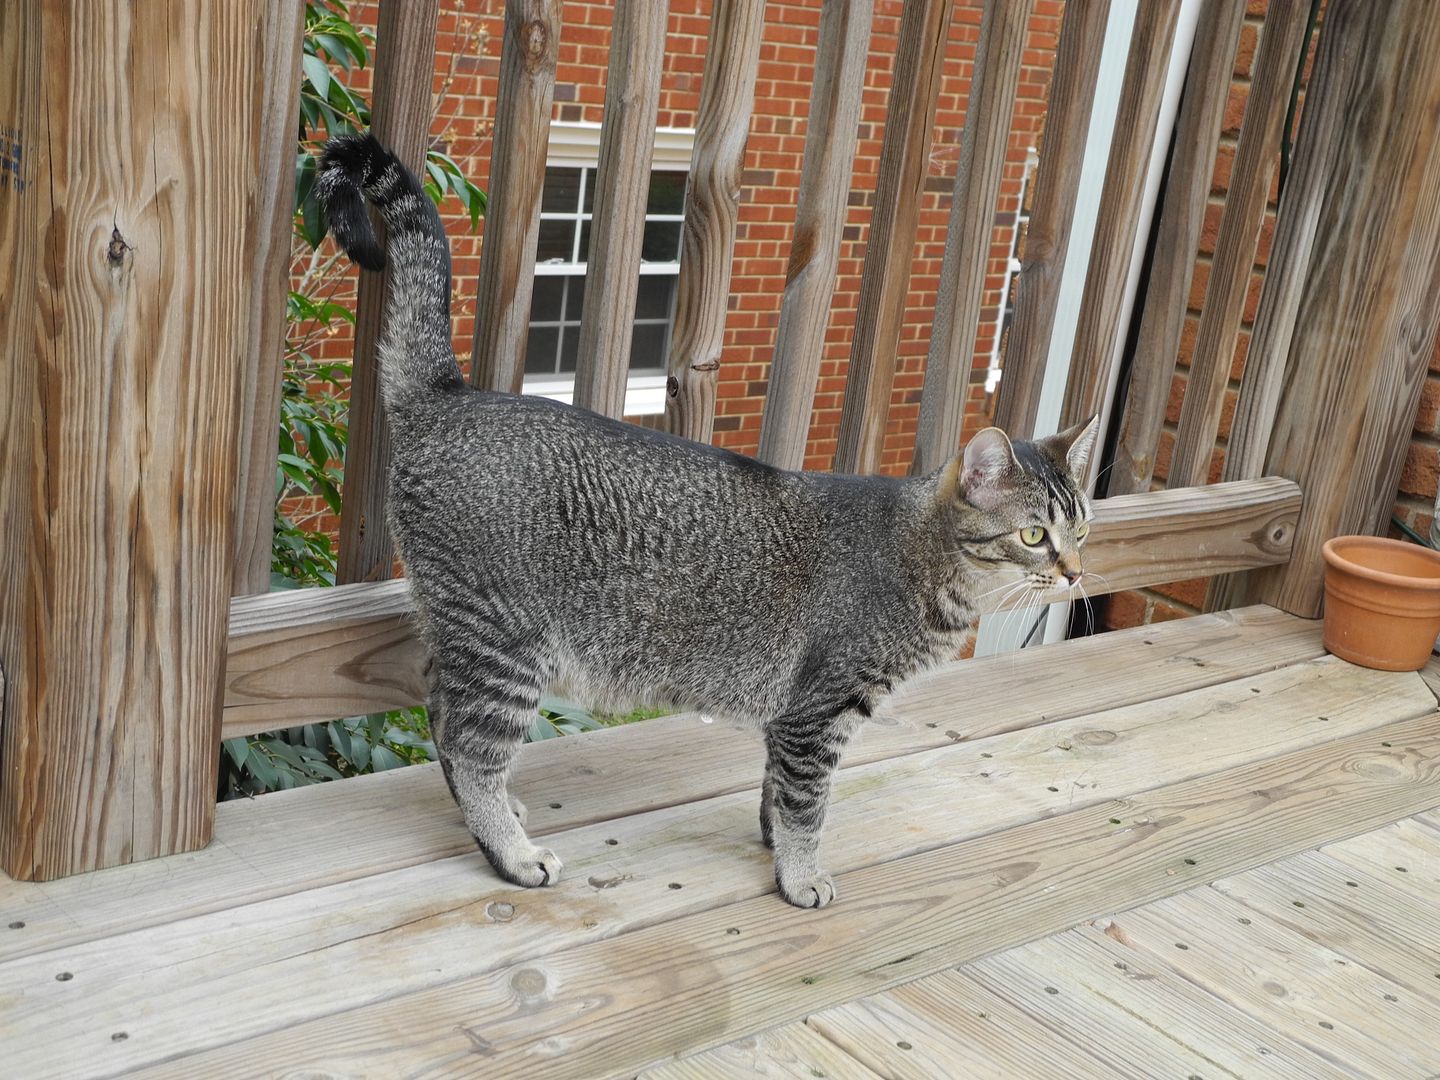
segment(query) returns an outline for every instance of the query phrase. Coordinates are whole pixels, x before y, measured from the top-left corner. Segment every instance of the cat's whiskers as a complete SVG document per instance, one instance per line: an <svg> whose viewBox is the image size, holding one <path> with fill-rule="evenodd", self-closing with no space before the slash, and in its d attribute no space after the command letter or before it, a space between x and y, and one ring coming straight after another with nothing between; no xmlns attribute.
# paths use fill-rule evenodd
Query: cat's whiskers
<svg viewBox="0 0 1440 1080"><path fill-rule="evenodd" d="M1017 581L1003 583L972 598L972 600L977 602L986 598L1002 590L1010 590L1024 584L1025 580L1023 578ZM1003 599L996 604L997 609L1004 603Z"/></svg>
<svg viewBox="0 0 1440 1080"><path fill-rule="evenodd" d="M1084 577L1083 575L1077 580L1076 585L1079 590L1081 599L1085 605L1087 613L1087 619L1090 630L1093 634L1095 626L1095 620L1093 606L1087 592L1084 587Z"/></svg>

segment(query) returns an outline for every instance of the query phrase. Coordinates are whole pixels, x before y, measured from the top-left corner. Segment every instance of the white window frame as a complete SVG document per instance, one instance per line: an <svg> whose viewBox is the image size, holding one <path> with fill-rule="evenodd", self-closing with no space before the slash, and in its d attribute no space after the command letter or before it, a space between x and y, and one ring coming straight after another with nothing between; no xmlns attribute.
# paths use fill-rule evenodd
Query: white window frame
<svg viewBox="0 0 1440 1080"><path fill-rule="evenodd" d="M593 122L553 122L550 126L547 167L594 169L598 166L601 124ZM690 171L695 131L687 128L656 128L652 171ZM663 372L638 374L628 376L624 413L631 416L664 414L666 399L666 376ZM574 376L534 374L524 376L523 391L569 404L573 402ZM588 268L583 262L536 263L535 276L581 276ZM641 263L640 274L678 276L679 262ZM574 214L546 212L547 220L584 219L579 210ZM647 220L666 221L683 221L683 215L647 215ZM580 199L583 206L583 173Z"/></svg>

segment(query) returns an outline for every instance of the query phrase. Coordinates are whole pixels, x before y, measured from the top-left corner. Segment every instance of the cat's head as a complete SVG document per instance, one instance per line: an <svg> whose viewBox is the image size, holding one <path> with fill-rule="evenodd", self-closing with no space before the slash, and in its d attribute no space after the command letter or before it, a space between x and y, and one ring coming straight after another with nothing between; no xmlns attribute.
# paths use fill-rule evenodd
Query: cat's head
<svg viewBox="0 0 1440 1080"><path fill-rule="evenodd" d="M1087 467L1098 434L1098 416L1058 434L1034 441L1011 441L1001 429L990 427L978 433L942 473L938 497L962 512L951 516L956 533L946 546L977 568L1016 571L1019 579L1039 588L1075 585L1083 573L1081 550L1088 532L1091 508L1085 489Z"/></svg>

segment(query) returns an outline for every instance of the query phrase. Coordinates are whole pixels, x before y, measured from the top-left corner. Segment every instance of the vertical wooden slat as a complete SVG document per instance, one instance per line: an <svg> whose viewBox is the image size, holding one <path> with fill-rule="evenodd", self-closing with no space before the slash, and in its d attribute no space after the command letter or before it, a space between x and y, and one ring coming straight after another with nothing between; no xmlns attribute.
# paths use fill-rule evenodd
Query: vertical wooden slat
<svg viewBox="0 0 1440 1080"><path fill-rule="evenodd" d="M1139 6L1132 32L1106 168L1059 424L1061 430L1101 412L1125 331L1122 320L1148 172L1153 158L1157 123L1169 69L1180 0L1151 0ZM1091 455L1092 471L1100 457Z"/></svg>
<svg viewBox="0 0 1440 1080"><path fill-rule="evenodd" d="M506 0L503 43L490 171L490 195L478 280L470 382L476 386L519 393L522 387L534 273L534 263L545 174L560 28L561 0Z"/></svg>
<svg viewBox="0 0 1440 1080"><path fill-rule="evenodd" d="M618 0L614 10L604 112L575 381L575 404L615 418L623 414L644 227L665 46L668 1L662 0Z"/></svg>
<svg viewBox="0 0 1440 1080"><path fill-rule="evenodd" d="M1200 237L1247 0L1205 0L1199 18L1178 118L1146 293L1107 489L1110 496L1149 490L1187 308L1196 251Z"/></svg>
<svg viewBox="0 0 1440 1080"><path fill-rule="evenodd" d="M7 286L0 322L6 353L0 368L0 562L0 665L6 673L0 794L0 864L13 878L44 879L201 847L209 840L213 820L227 618L234 562L235 477L253 254L248 248L260 167L254 96L262 65L254 50L261 24L261 0L228 3L64 4L19 0L0 9L0 163L0 276Z"/></svg>
<svg viewBox="0 0 1440 1080"><path fill-rule="evenodd" d="M738 214L739 193L752 111L764 18L764 5L750 0L714 0L691 168L688 175L675 322L667 368L666 426L669 431L704 443L710 440L714 420L716 387L721 359Z"/></svg>
<svg viewBox="0 0 1440 1080"><path fill-rule="evenodd" d="M1278 160L1283 123L1308 23L1308 6L1299 2L1273 6L1264 25L1225 202L1184 396L1176 442L1167 478L1169 487L1195 486L1207 481L1224 403L1225 391L1234 358L1241 318L1273 176Z"/></svg>
<svg viewBox="0 0 1440 1080"><path fill-rule="evenodd" d="M797 469L803 466L845 220L875 0L825 0L822 9L795 223L759 441L759 459L783 468Z"/></svg>
<svg viewBox="0 0 1440 1080"><path fill-rule="evenodd" d="M934 113L940 85L953 0L912 0L902 7L900 31L857 309L834 469L843 472L873 472L879 467L893 384L900 327L903 320L913 258L920 200L928 171Z"/></svg>
<svg viewBox="0 0 1440 1080"><path fill-rule="evenodd" d="M276 0L264 6L261 30L261 77L255 82L261 168L255 206L249 220L255 235L248 245L254 261L248 299L250 314L245 355L245 384L242 390L234 590L236 596L269 591L274 514L277 435L284 344L287 284L293 229L295 131L299 92L304 19L304 0Z"/></svg>
<svg viewBox="0 0 1440 1080"><path fill-rule="evenodd" d="M39 712L47 639L42 633L48 599L33 576L43 572L50 553L46 502L47 428L55 422L44 413L37 351L40 341L56 329L38 304L46 248L45 219L56 209L45 187L48 170L41 159L49 117L42 107L45 71L42 4L37 0L0 5L0 297L0 448L0 669L7 673L6 697L0 701L0 843L6 871L14 875L33 859L40 837L24 835L55 828L54 824L27 820L39 814L32 803L45 798L44 777L25 739L41 734L34 730ZM64 68L54 72L57 86L65 87Z"/></svg>
<svg viewBox="0 0 1440 1080"><path fill-rule="evenodd" d="M1109 10L1111 0L1067 0L1048 99L1045 132L1041 144L1031 213L1026 233L1021 269L1017 278L1015 312L1007 338L995 406L995 424L1013 435L1025 437L1033 432L1055 318Z"/></svg>
<svg viewBox="0 0 1440 1080"><path fill-rule="evenodd" d="M958 450L994 221L995 207L1008 143L1013 108L1033 0L988 0L984 11L952 199L951 214L924 381L912 472L918 474L938 468Z"/></svg>
<svg viewBox="0 0 1440 1080"><path fill-rule="evenodd" d="M1380 6L1361 0L1330 0L1296 146L1297 164L1289 183L1320 186L1324 193L1317 218L1298 227L1312 238L1309 245L1277 247L1270 272L1286 282L1290 270L1278 259L1298 257L1307 261L1266 462L1267 471L1297 480L1306 495L1289 564L1253 575L1248 594L1307 618L1319 613L1322 594L1321 544L1335 534L1380 532L1389 515L1423 378L1440 326L1440 65L1440 24L1427 0L1400 0ZM1280 213L1308 214L1313 194L1303 190L1292 203L1288 191Z"/></svg>
<svg viewBox="0 0 1440 1080"><path fill-rule="evenodd" d="M388 429L383 418L376 351L389 273L360 275L353 370L349 407L349 430L344 474L337 581L341 583L381 580L392 577L394 554L385 519L386 482L390 454ZM431 87L434 75L438 0L379 0L371 130L413 170L423 171L433 107Z"/></svg>

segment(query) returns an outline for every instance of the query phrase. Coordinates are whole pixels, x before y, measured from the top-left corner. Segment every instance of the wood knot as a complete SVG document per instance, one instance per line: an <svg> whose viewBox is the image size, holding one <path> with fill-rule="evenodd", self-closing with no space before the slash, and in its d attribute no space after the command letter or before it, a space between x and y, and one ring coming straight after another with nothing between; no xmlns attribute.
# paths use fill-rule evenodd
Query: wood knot
<svg viewBox="0 0 1440 1080"><path fill-rule="evenodd" d="M678 379L674 375L667 377L666 388L667 397L673 399L677 398L679 394L680 386Z"/></svg>
<svg viewBox="0 0 1440 1080"><path fill-rule="evenodd" d="M543 972L534 968L525 968L515 973L510 980L511 987L522 998L535 998L545 993L548 982Z"/></svg>
<svg viewBox="0 0 1440 1080"><path fill-rule="evenodd" d="M720 360L716 358L695 363L690 366L692 370L698 372L708 372L717 371L720 366Z"/></svg>
<svg viewBox="0 0 1440 1080"><path fill-rule="evenodd" d="M113 227L111 238L107 247L106 256L107 262L113 267L118 268L123 264L126 252L134 250L127 242L117 227Z"/></svg>
<svg viewBox="0 0 1440 1080"><path fill-rule="evenodd" d="M529 21L523 25L519 36L522 41L527 72L533 73L541 68L548 49L550 36L548 26L542 21L537 19Z"/></svg>

